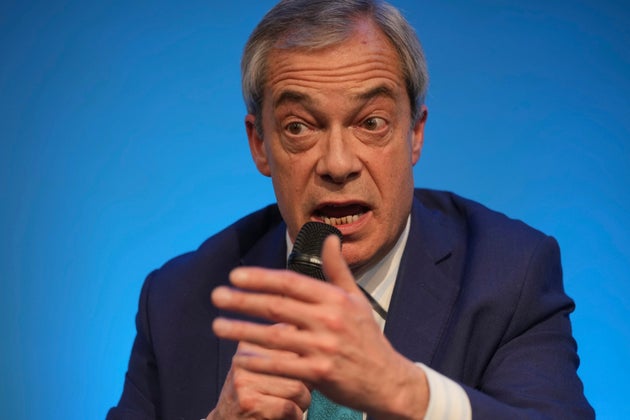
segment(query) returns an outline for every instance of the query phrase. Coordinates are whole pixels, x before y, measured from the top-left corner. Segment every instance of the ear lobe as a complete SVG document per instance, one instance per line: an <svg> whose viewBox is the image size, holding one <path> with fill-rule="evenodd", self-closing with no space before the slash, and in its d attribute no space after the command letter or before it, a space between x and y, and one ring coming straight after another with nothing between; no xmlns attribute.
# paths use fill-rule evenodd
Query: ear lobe
<svg viewBox="0 0 630 420"><path fill-rule="evenodd" d="M428 109L426 105L422 105L420 111L419 115L416 121L412 130L412 142L411 147L412 164L415 165L418 161L420 157L423 145L424 139L424 130L426 122L428 115Z"/></svg>
<svg viewBox="0 0 630 420"><path fill-rule="evenodd" d="M271 173L267 156L267 151L262 137L258 132L255 122L256 118L253 114L248 114L245 118L245 125L251 154L255 164L260 173L266 176L271 176Z"/></svg>

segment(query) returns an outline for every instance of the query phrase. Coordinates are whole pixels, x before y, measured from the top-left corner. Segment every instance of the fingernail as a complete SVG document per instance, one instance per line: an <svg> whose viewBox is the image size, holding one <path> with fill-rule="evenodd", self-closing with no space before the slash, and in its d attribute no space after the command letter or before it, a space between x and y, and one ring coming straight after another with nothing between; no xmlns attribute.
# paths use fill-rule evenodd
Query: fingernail
<svg viewBox="0 0 630 420"><path fill-rule="evenodd" d="M212 293L211 297L214 304L219 306L227 304L231 299L231 292L225 287L217 287Z"/></svg>
<svg viewBox="0 0 630 420"><path fill-rule="evenodd" d="M230 329L230 322L224 319L220 318L217 318L213 321L212 328L216 335L223 335L228 333Z"/></svg>
<svg viewBox="0 0 630 420"><path fill-rule="evenodd" d="M233 270L232 271L230 275L230 279L233 284L236 284L242 281L243 281L247 280L248 276L247 270L239 269L241 268L237 268Z"/></svg>

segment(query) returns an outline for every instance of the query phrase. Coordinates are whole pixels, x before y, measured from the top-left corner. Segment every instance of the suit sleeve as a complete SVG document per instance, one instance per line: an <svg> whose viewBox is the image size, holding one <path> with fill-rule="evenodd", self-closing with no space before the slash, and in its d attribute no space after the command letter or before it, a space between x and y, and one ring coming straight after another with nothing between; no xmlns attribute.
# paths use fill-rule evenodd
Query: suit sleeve
<svg viewBox="0 0 630 420"><path fill-rule="evenodd" d="M508 328L485 371L479 386L474 388L463 386L470 399L474 419L506 418L517 419L594 419L594 412L584 397L582 384L576 373L579 363L576 343L572 337L569 315L574 309L573 301L566 295L563 289L559 247L552 237L545 237L533 253L524 277L518 301Z"/></svg>
<svg viewBox="0 0 630 420"><path fill-rule="evenodd" d="M125 379L122 395L117 406L110 409L107 415L107 420L133 420L156 419L159 412L160 396L159 391L157 367L152 345L148 313L148 305L151 279L155 272L148 276L142 288L136 320L136 327L137 333L135 338Z"/></svg>

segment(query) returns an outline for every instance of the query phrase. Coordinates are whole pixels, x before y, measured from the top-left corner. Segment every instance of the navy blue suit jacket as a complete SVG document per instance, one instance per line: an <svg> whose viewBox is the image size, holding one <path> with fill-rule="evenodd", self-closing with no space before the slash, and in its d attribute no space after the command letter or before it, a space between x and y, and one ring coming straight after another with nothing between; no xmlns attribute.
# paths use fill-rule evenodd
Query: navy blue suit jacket
<svg viewBox="0 0 630 420"><path fill-rule="evenodd" d="M417 189L413 205L410 231L390 305L384 333L395 348L410 360L424 363L461 384L469 396L474 418L488 419L527 418L571 419L594 418L593 411L584 397L582 384L576 373L579 362L569 320L574 305L563 289L559 250L555 240L521 223L450 193ZM209 295L216 286L227 284L229 271L240 264L284 268L286 261L285 225L275 204L248 216L209 239L196 251L176 258L149 275L142 289L136 322L137 332L120 401L108 414L108 419L198 419L206 416L216 404L237 343L219 340L211 332L211 321L221 312L210 303Z"/></svg>

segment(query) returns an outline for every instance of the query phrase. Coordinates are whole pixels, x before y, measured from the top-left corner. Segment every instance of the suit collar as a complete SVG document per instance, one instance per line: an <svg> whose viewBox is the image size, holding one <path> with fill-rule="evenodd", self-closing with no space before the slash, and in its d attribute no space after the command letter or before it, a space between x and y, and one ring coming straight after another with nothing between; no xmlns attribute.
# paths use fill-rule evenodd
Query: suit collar
<svg viewBox="0 0 630 420"><path fill-rule="evenodd" d="M458 226L451 222L441 213L427 208L416 198L412 206L411 230L402 259L391 301L385 329L385 334L395 348L410 360L430 364L444 332L460 288L458 271L457 255L461 255L456 249L459 245L459 237Z"/></svg>
<svg viewBox="0 0 630 420"><path fill-rule="evenodd" d="M257 266L278 269L286 268L286 244L285 237L286 225L282 222L273 227L251 247L247 253L240 259L240 266ZM236 351L237 343L229 340L219 340L219 349L218 353L219 363L219 377L222 384L228 373L232 362L232 358ZM234 317L234 314L227 314L221 311L221 316L227 316ZM245 318L242 316L236 315L237 318ZM221 389L222 385L221 386L217 389Z"/></svg>
<svg viewBox="0 0 630 420"><path fill-rule="evenodd" d="M286 268L286 263L287 249L285 236L286 234L286 224L282 222L275 226L266 234L245 254L241 260L241 265L248 266L257 266L278 269Z"/></svg>

